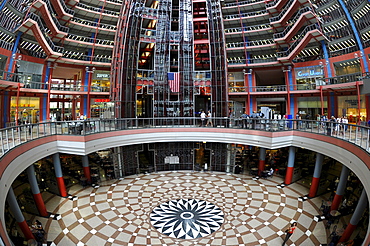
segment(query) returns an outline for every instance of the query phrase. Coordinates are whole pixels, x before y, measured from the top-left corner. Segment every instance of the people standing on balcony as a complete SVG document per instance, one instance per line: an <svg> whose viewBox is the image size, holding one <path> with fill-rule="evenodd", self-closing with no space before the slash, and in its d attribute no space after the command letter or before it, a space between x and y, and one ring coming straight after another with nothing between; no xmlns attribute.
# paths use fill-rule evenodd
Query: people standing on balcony
<svg viewBox="0 0 370 246"><path fill-rule="evenodd" d="M327 135L330 136L332 135L332 130L334 135L335 131L336 120L334 116L331 116L330 120L328 120L326 126L327 124Z"/></svg>
<svg viewBox="0 0 370 246"><path fill-rule="evenodd" d="M347 117L345 115L342 119L343 127L343 136L344 134L347 130L348 128L348 124L349 122Z"/></svg>
<svg viewBox="0 0 370 246"><path fill-rule="evenodd" d="M248 121L249 117L247 113L248 112L244 112L241 116L242 120L242 128L246 128L247 129L249 128Z"/></svg>
<svg viewBox="0 0 370 246"><path fill-rule="evenodd" d="M199 126L204 127L205 125L206 114L203 109L200 116L201 118L201 125Z"/></svg>
<svg viewBox="0 0 370 246"><path fill-rule="evenodd" d="M296 115L295 120L296 118L296 129L300 129L301 120L301 116L297 111Z"/></svg>
<svg viewBox="0 0 370 246"><path fill-rule="evenodd" d="M306 121L306 129L309 129L310 128L310 124L309 119L310 121L311 117L309 113L307 113L305 117Z"/></svg>
<svg viewBox="0 0 370 246"><path fill-rule="evenodd" d="M256 129L256 125L258 116L256 111L253 111L252 116L251 114L252 122L252 129Z"/></svg>
<svg viewBox="0 0 370 246"><path fill-rule="evenodd" d="M211 111L208 110L207 118L207 122L206 126L208 126L208 124L210 124L212 128L213 126L212 119L212 115Z"/></svg>
<svg viewBox="0 0 370 246"><path fill-rule="evenodd" d="M342 133L342 125L341 123L343 122L341 117L337 117L336 120L337 123L335 129L335 133L338 135Z"/></svg>
<svg viewBox="0 0 370 246"><path fill-rule="evenodd" d="M321 126L322 130L326 131L325 130L326 124L327 123L327 119L326 115L322 115L321 118Z"/></svg>

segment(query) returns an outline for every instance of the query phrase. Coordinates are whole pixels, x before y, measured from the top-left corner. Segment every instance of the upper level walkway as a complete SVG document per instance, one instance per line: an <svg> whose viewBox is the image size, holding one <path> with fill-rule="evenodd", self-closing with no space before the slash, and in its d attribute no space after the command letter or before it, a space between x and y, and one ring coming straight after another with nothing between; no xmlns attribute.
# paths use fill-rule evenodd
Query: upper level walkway
<svg viewBox="0 0 370 246"><path fill-rule="evenodd" d="M146 132L150 129L150 132L162 132L164 128L166 132L189 132L189 130L197 132L232 132L237 129L238 133L247 134L256 134L257 130L259 135L268 135L272 137L278 133L287 132L291 135L298 134L294 132L314 133L327 136L351 143L370 154L370 128L365 126L359 125L308 120L268 119L255 119L229 118L225 117L212 119L214 127L200 128L201 122L199 118L191 117L183 118L179 117L168 118L138 118L108 119L50 122L22 125L0 129L0 158L8 151L17 146L36 139L57 135L68 136L84 136L87 141L87 137L91 135L101 133L132 130ZM258 142L249 144L258 146ZM198 141L203 141L201 136Z"/></svg>

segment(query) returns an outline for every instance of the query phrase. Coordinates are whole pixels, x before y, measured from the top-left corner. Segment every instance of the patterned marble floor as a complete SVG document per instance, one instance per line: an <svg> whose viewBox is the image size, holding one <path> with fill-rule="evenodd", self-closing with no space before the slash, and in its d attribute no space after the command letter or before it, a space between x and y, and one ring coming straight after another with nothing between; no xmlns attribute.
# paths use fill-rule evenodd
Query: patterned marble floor
<svg viewBox="0 0 370 246"><path fill-rule="evenodd" d="M75 245L82 246L125 245L129 246L148 245L168 246L173 245L228 245L232 246L281 245L283 241L285 228L293 221L298 221L298 228L288 241L286 245L315 246L327 243L328 234L323 221L318 222L315 216L319 214L320 198L311 199L304 201L299 198L307 195L308 189L297 183L281 188L282 179L278 177L266 179L256 179L250 176L219 173L188 172L180 171L178 172L165 172L126 177L122 179L108 181L99 186L83 188L76 184L68 193L72 195L68 199L54 196L47 201L47 210L55 215L50 218L34 218L42 221L47 234L47 241L51 241L53 245L70 246ZM194 234L195 229L203 233Z"/></svg>

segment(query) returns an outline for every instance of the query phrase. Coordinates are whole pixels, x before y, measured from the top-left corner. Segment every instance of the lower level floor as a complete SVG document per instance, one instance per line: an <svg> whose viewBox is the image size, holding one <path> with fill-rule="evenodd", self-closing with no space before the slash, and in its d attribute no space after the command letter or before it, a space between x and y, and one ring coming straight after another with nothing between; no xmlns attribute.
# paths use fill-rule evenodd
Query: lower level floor
<svg viewBox="0 0 370 246"><path fill-rule="evenodd" d="M287 240L286 245L327 245L338 238L349 221L350 215L341 217L328 223L322 212L329 203L330 192L312 199L306 199L309 189L304 179L287 186L282 185L284 178L276 174L267 178L260 178L243 173L239 174L230 174L222 172L192 171L165 171L161 172L133 175L118 179L105 180L96 185L84 187L77 183L68 190L69 197L63 198L44 191L43 196L51 216L47 218L24 214L30 225L35 220L41 221L44 230L42 242L46 245L76 245L80 246L125 245L135 246L144 245L226 245L234 246L257 245L282 245L286 236L285 230L292 222L297 222L298 226L291 237ZM351 239L367 231L359 225ZM13 236L13 241L18 238Z"/></svg>

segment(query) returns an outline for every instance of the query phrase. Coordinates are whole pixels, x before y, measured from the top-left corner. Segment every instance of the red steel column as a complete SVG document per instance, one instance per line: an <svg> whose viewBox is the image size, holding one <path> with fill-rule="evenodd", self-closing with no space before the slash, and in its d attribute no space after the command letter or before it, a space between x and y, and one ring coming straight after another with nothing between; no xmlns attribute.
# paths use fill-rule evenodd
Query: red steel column
<svg viewBox="0 0 370 246"><path fill-rule="evenodd" d="M368 201L367 196L365 189L364 189L357 204L356 208L350 220L350 222L347 226L338 243L345 242L349 240L352 234L357 227L358 223L361 219L365 210L368 205Z"/></svg>
<svg viewBox="0 0 370 246"><path fill-rule="evenodd" d="M286 172L285 181L284 183L287 185L289 185L292 181L294 170L295 152L296 150L294 146L290 146L289 149L288 165L287 168Z"/></svg>
<svg viewBox="0 0 370 246"><path fill-rule="evenodd" d="M266 170L265 169L265 165L266 153L266 148L260 147L259 157L258 174L260 176L262 175L262 171Z"/></svg>
<svg viewBox="0 0 370 246"><path fill-rule="evenodd" d="M310 189L308 197L310 197L311 198L316 196L319 185L322 168L323 160L323 155L319 153L316 153L316 160L314 172Z"/></svg>
<svg viewBox="0 0 370 246"><path fill-rule="evenodd" d="M14 189L10 188L7 195L7 201L9 205L9 207L13 214L18 224L24 235L27 240L34 239L35 239L20 209L13 190Z"/></svg>
<svg viewBox="0 0 370 246"><path fill-rule="evenodd" d="M342 200L343 195L344 195L347 183L348 173L349 175L349 169L345 166L343 164L338 186L336 192L336 193L332 202L331 208L331 212L333 210L338 210L340 204Z"/></svg>
<svg viewBox="0 0 370 246"><path fill-rule="evenodd" d="M55 172L57 182L60 194L60 196L65 197L68 195L67 193L65 184L62 172L60 161L59 153L57 153L53 155L53 161Z"/></svg>
<svg viewBox="0 0 370 246"><path fill-rule="evenodd" d="M33 163L32 165L27 168L27 174L29 182L31 187L31 191L32 191L35 203L40 215L47 218L48 214L44 201L40 192L35 174L35 171Z"/></svg>

